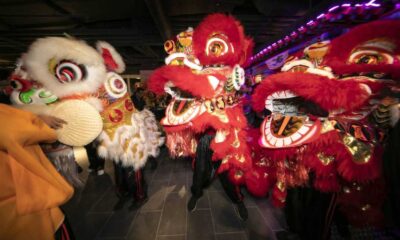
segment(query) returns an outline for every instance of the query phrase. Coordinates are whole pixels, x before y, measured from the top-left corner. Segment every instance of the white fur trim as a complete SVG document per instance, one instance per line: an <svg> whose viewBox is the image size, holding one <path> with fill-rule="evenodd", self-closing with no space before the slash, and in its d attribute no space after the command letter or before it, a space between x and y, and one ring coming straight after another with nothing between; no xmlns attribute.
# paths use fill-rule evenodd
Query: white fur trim
<svg viewBox="0 0 400 240"><path fill-rule="evenodd" d="M25 65L29 76L36 81L40 83L51 92L58 97L63 97L74 94L81 93L94 93L99 88L106 78L106 70L104 66L102 58L97 51L83 42L77 40L58 37L49 37L36 40L30 47L24 58ZM87 73L85 80L79 82L61 83L49 69L49 64L51 59L58 63L63 60L68 60L73 61L77 64L81 64L85 66Z"/></svg>
<svg viewBox="0 0 400 240"><path fill-rule="evenodd" d="M100 52L101 55L103 51L102 49L106 49L110 51L111 54L113 59L116 63L117 64L117 68L112 70L118 73L121 73L125 71L125 64L120 54L116 51L114 47L108 43L104 41L98 41L96 44L97 51Z"/></svg>
<svg viewBox="0 0 400 240"><path fill-rule="evenodd" d="M144 110L141 112L136 112L132 114L130 125L122 125L117 128L112 139L110 137L104 130L98 138L100 145L98 149L99 156L118 162L121 162L123 166L131 166L135 169L141 169L145 164L149 156L157 157L159 153L159 146L163 144L164 138L159 136L162 134L159 132L157 124L153 114L149 110ZM128 146L124 150L123 146Z"/></svg>

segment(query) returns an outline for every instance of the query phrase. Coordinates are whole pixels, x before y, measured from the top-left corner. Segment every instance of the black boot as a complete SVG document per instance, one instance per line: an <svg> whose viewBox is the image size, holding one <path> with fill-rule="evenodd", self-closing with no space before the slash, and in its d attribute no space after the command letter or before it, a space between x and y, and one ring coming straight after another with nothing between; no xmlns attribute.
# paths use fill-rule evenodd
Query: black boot
<svg viewBox="0 0 400 240"><path fill-rule="evenodd" d="M248 212L246 207L243 202L240 202L236 204L235 211L240 218L244 221L246 221L248 218Z"/></svg>
<svg viewBox="0 0 400 240"><path fill-rule="evenodd" d="M191 212L195 210L196 208L197 203L198 199L197 197L193 196L192 196L189 201L187 207L188 211Z"/></svg>

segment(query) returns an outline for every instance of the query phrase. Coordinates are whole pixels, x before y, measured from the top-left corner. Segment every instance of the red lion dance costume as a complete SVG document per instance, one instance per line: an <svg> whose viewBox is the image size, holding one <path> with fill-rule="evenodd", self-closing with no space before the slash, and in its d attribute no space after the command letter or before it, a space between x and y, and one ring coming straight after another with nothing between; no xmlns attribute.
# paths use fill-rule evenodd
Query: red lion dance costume
<svg viewBox="0 0 400 240"><path fill-rule="evenodd" d="M284 205L288 188L311 184L314 188L323 192L335 192L336 202L352 224L366 223L375 225L383 222L381 211L384 191L381 175L382 155L387 133L392 123L397 121L399 112L398 97L400 70L400 21L387 20L374 22L356 27L333 40L314 44L304 49L303 56L292 59L283 66L282 72L266 77L256 89L252 97L254 109L258 111L268 109L271 113L264 121L261 127L260 145L264 148L265 158L257 164L266 172L276 178L272 195L275 205Z"/></svg>
<svg viewBox="0 0 400 240"><path fill-rule="evenodd" d="M229 176L230 180L237 186L244 183L244 175L251 167L251 157L246 141L246 133L244 129L247 124L238 95L238 91L244 82L244 71L241 66L245 65L252 49L252 41L245 36L243 29L239 22L232 17L222 14L214 14L205 18L193 32L191 29L178 35L176 41L166 41L165 48L170 55L166 59L167 65L155 70L149 80L148 87L157 94L170 93L173 98L166 110L166 116L161 122L167 134L167 144L172 156L193 156L197 148L199 153L198 139L205 134L210 134L214 137L207 144L211 147L212 161L220 163L217 172ZM232 197L234 202L241 202L241 195L237 187L234 191L240 197ZM199 164L199 155L195 164ZM201 193L194 197L200 197ZM236 188L231 186L227 188Z"/></svg>

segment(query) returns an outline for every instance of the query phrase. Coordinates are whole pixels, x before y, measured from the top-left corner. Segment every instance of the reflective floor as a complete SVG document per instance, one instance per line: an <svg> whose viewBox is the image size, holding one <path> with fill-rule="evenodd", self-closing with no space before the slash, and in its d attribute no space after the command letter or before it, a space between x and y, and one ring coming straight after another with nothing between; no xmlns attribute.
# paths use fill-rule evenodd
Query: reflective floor
<svg viewBox="0 0 400 240"><path fill-rule="evenodd" d="M192 179L191 163L186 161L169 159L168 155L164 150L157 160L159 165L154 171L147 165L144 172L148 187L149 200L139 208L133 207L130 201L118 210L113 210L118 201L114 192L113 183L113 170L111 162L106 164L106 174L99 176L87 174L87 161L79 164L85 169L81 175L85 182L84 188L76 191L74 196L63 208L73 229L77 240L105 239L153 240L236 240L276 239L275 233L283 230L285 223L282 211L272 207L267 199L256 199L246 194L245 202L248 209L249 219L244 222L239 219L232 204L225 195L218 180L214 181L199 201L195 211L189 213L185 207L190 197L189 189Z"/></svg>

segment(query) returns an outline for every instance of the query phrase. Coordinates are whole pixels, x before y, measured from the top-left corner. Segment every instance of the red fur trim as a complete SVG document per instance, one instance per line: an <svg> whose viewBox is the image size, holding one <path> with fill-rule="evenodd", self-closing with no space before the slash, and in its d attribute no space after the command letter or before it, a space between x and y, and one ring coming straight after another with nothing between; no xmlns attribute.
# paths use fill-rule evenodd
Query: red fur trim
<svg viewBox="0 0 400 240"><path fill-rule="evenodd" d="M359 83L350 80L348 81L343 81L334 79L330 79L326 77L307 73L282 72L266 77L255 90L252 99L253 108L257 111L262 111L265 107L265 101L268 96L277 91L290 90L299 96L312 101L328 111L338 109L351 110L363 104L368 99L369 95Z"/></svg>
<svg viewBox="0 0 400 240"><path fill-rule="evenodd" d="M204 19L194 31L193 36L193 46L194 52L196 56L200 61L202 65L223 64L234 66L236 64L240 63L242 56L250 53L247 49L252 46L245 39L243 28L237 20L233 16L218 13L209 15ZM205 51L207 42L210 37L215 33L219 33L225 35L228 39L228 47L231 43L235 51L233 53L229 51L228 53L224 55L219 57L215 57L207 56ZM244 59L242 62L243 63L247 62ZM250 54L246 57L249 58Z"/></svg>
<svg viewBox="0 0 400 240"><path fill-rule="evenodd" d="M264 149L258 144L258 139L260 136L260 131L256 128L251 128L246 131L247 135L248 145L251 150L251 155L253 162L253 168L245 174L246 180L246 185L248 192L257 197L265 197L268 193L273 187L276 183L276 170L274 165L265 153Z"/></svg>
<svg viewBox="0 0 400 240"><path fill-rule="evenodd" d="M286 189L283 190L285 191L280 191L278 187L276 186L275 186L272 191L272 204L276 207L277 207L281 208L285 206L285 204L287 193Z"/></svg>
<svg viewBox="0 0 400 240"><path fill-rule="evenodd" d="M307 145L307 150L304 154L304 164L314 171L315 171L316 175L322 177L326 177L333 174L336 174L336 169L338 160L344 158L341 153L344 149L340 142L339 144L340 137L336 131L331 131L325 134L321 134L317 140ZM318 157L319 152L327 156L331 156L335 158L329 165L324 165Z"/></svg>
<svg viewBox="0 0 400 240"><path fill-rule="evenodd" d="M249 66L251 63L250 59L253 54L254 44L254 43L253 39L249 38L246 37L245 42L245 51L244 51L240 61L239 64L240 65L245 68Z"/></svg>
<svg viewBox="0 0 400 240"><path fill-rule="evenodd" d="M195 132L200 133L204 131L209 128L218 129L222 129L237 128L242 129L247 126L247 121L243 114L242 104L239 104L234 107L230 108L225 108L224 111L229 121L230 122L222 122L218 117L207 112L198 117L192 121L193 125L191 127Z"/></svg>
<svg viewBox="0 0 400 240"><path fill-rule="evenodd" d="M268 174L265 169L258 168L254 168L250 171L246 172L245 179L246 187L249 192L253 195L257 197L266 197L271 188L275 182L275 180L270 176L273 174Z"/></svg>
<svg viewBox="0 0 400 240"><path fill-rule="evenodd" d="M381 147L377 146L375 148L371 149L372 153L371 159L367 163L361 164L354 162L352 156L345 147L343 151L347 156L342 159L339 163L338 167L338 171L342 177L348 181L354 181L363 182L376 179L380 176L381 172L381 163L383 151Z"/></svg>
<svg viewBox="0 0 400 240"><path fill-rule="evenodd" d="M166 146L167 146L169 150L170 156L174 158L184 156L194 156L195 154L195 149L193 149L191 144L193 140L195 140L194 132L187 129L184 130L178 131L167 132L166 137L167 137L166 142Z"/></svg>
<svg viewBox="0 0 400 240"><path fill-rule="evenodd" d="M108 49L104 48L102 48L101 51L102 56L105 64L107 68L107 70L112 71L113 71L119 67L115 60L114 60L112 55L110 51Z"/></svg>
<svg viewBox="0 0 400 240"><path fill-rule="evenodd" d="M218 172L218 174L228 170L230 169L230 166L228 162L222 162L219 168L218 169L217 174Z"/></svg>
<svg viewBox="0 0 400 240"><path fill-rule="evenodd" d="M185 91L189 92L195 96L209 98L213 97L214 91L208 80L207 75L202 75L193 73L191 69L183 66L162 66L154 71L150 77L148 81L148 88L155 93L160 95L164 93L164 86L169 80L177 87ZM216 74L212 75L220 79L226 77Z"/></svg>
<svg viewBox="0 0 400 240"><path fill-rule="evenodd" d="M400 48L400 40L399 36L400 28L400 21L396 20L383 20L379 21L376 21L354 27L347 33L332 40L330 48L328 54L324 57L324 61L327 65L331 66L330 62L346 62L351 53L354 48L363 43L370 40L380 38L384 38L389 40L393 42L396 46L395 52L399 54Z"/></svg>
<svg viewBox="0 0 400 240"><path fill-rule="evenodd" d="M322 177L316 177L316 179L314 181L314 187L318 190L322 191L323 192L338 192L340 189L340 187L337 176L335 175L330 175L332 176Z"/></svg>
<svg viewBox="0 0 400 240"><path fill-rule="evenodd" d="M264 149L264 153L275 162L285 160L283 159L290 158L295 158L297 155L298 149L296 148L283 148L281 149Z"/></svg>

